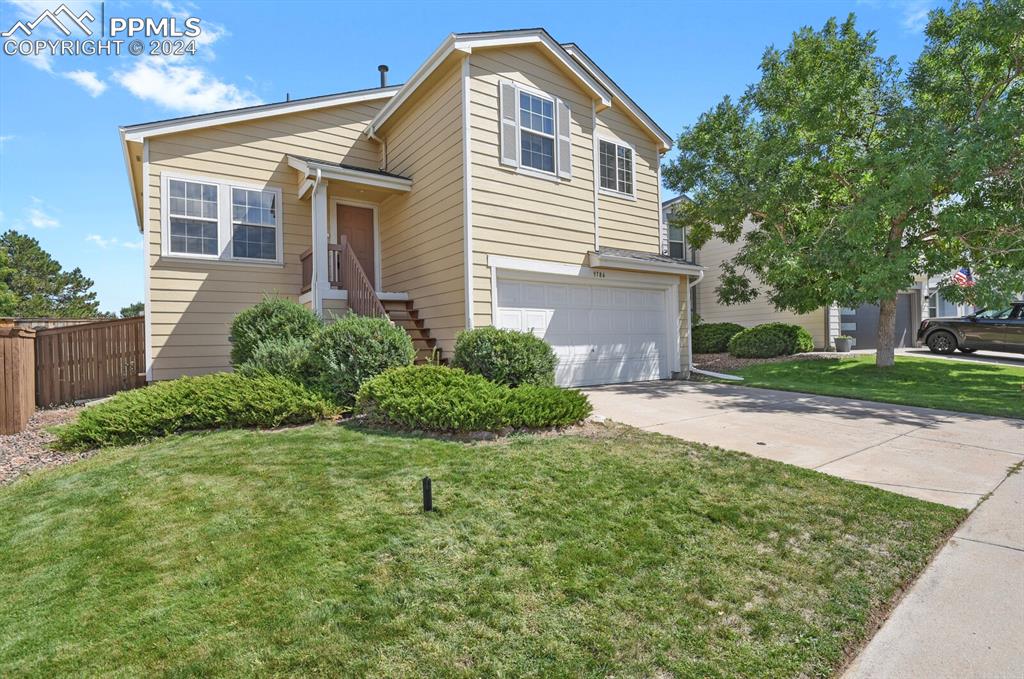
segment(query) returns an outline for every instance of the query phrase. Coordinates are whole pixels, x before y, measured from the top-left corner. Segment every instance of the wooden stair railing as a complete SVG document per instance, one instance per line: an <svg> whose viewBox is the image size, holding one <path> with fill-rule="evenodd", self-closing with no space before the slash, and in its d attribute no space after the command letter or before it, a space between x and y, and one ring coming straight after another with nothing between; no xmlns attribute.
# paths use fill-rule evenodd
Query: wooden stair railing
<svg viewBox="0 0 1024 679"><path fill-rule="evenodd" d="M334 247L340 249L339 265L341 286L348 294L348 307L357 314L378 317L388 318L388 314L367 277L354 252L348 245L345 237L341 235L339 245Z"/></svg>
<svg viewBox="0 0 1024 679"><path fill-rule="evenodd" d="M309 248L300 255L301 269L301 294L309 293L312 288L312 275L313 269L312 248Z"/></svg>

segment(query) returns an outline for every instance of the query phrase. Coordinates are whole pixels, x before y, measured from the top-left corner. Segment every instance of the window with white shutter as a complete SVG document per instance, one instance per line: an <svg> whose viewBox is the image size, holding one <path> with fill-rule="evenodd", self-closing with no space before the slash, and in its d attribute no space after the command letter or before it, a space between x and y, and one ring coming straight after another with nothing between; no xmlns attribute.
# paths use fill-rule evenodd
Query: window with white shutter
<svg viewBox="0 0 1024 679"><path fill-rule="evenodd" d="M571 114L568 105L563 101L519 86L507 81L502 81L499 86L500 132L500 164L568 179L572 177L571 146Z"/></svg>

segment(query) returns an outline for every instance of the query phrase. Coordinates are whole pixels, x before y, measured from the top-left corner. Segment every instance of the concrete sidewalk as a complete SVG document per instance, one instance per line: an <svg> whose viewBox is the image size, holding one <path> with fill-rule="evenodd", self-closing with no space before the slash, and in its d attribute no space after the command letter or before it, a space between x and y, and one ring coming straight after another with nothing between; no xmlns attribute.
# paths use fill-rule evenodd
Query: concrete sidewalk
<svg viewBox="0 0 1024 679"><path fill-rule="evenodd" d="M951 678L1018 679L1024 675L1024 473L1019 472L1011 475L976 509L930 565L844 675L844 679L934 679Z"/></svg>

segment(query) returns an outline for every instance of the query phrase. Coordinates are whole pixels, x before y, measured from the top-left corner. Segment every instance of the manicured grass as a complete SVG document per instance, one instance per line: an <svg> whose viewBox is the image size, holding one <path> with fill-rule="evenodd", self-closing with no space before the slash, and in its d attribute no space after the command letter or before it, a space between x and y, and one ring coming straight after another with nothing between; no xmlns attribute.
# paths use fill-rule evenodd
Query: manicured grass
<svg viewBox="0 0 1024 679"><path fill-rule="evenodd" d="M829 676L864 638L900 586L916 575L965 513L766 460L624 428L597 428L593 436L517 437L505 442L472 444L369 433L327 423L278 433L239 431L178 436L143 446L104 451L88 461L37 475L0 489L0 676L92 674L202 676L666 676L765 677ZM437 512L421 514L419 479L433 477Z"/></svg>
<svg viewBox="0 0 1024 679"><path fill-rule="evenodd" d="M803 360L755 365L732 372L744 378L744 385L852 398L998 416L1024 418L1024 369L1012 366L960 361L898 356L892 369L875 368L873 355L858 355L843 359Z"/></svg>

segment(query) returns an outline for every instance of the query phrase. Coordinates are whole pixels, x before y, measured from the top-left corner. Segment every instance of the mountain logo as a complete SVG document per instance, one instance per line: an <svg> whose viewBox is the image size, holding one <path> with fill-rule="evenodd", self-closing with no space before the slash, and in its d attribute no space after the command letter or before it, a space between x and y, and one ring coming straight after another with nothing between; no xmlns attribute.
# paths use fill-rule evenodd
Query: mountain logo
<svg viewBox="0 0 1024 679"><path fill-rule="evenodd" d="M12 37L17 31L21 31L25 37L31 36L33 31L42 23L47 20L66 36L71 36L72 32L58 17L62 17L76 26L88 36L92 36L92 30L86 25L86 21L93 22L95 18L91 11L85 10L81 15L77 15L63 3L55 10L46 9L34 20L27 23L18 20L9 30L0 34L4 38Z"/></svg>

